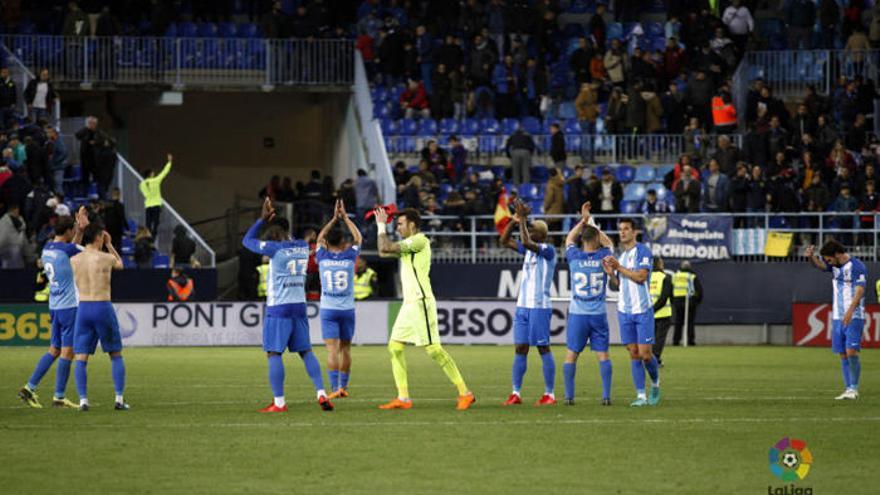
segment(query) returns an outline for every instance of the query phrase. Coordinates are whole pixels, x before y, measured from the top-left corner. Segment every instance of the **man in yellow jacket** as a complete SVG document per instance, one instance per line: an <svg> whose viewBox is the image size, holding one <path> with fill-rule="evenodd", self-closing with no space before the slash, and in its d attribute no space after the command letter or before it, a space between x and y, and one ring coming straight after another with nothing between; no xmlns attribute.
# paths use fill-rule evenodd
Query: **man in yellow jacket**
<svg viewBox="0 0 880 495"><path fill-rule="evenodd" d="M170 172L172 165L173 156L169 153L167 156L167 161L164 167L157 176L153 170L149 169L144 172L144 178L139 185L139 189L144 197L145 211L145 221L147 229L151 232L153 239L157 237L160 220L160 214L163 203L161 192L161 183Z"/></svg>

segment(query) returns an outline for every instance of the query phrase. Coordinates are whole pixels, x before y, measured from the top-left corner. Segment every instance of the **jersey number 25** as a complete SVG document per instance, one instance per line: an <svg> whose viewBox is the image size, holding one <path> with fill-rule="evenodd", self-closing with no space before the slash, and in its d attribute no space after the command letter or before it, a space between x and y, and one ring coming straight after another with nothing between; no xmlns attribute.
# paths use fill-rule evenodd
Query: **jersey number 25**
<svg viewBox="0 0 880 495"><path fill-rule="evenodd" d="M603 289L604 273L598 272L589 273L589 278L586 273L576 272L574 275L574 294L581 297L588 297L600 295Z"/></svg>

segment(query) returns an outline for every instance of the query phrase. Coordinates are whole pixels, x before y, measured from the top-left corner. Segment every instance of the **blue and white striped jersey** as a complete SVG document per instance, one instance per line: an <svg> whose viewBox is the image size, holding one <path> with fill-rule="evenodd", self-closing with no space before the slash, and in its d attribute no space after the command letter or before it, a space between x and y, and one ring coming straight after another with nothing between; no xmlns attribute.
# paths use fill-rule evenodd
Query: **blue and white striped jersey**
<svg viewBox="0 0 880 495"><path fill-rule="evenodd" d="M856 286L866 287L867 273L866 267L859 259L851 257L847 263L840 267L833 267L828 264L828 271L832 272L833 280L833 320L842 320L854 297ZM853 314L854 319L865 319L864 303L865 297L863 296Z"/></svg>
<svg viewBox="0 0 880 495"><path fill-rule="evenodd" d="M586 252L574 245L568 245L566 252L570 275L571 299L569 310L569 314L593 315L606 314L605 301L607 277L602 264L604 258L613 254L611 250L603 247L593 252Z"/></svg>
<svg viewBox="0 0 880 495"><path fill-rule="evenodd" d="M70 259L82 251L82 247L69 243L51 241L46 243L41 255L41 259L50 288L49 297L49 310L58 310L78 307L78 292L74 280Z"/></svg>
<svg viewBox="0 0 880 495"><path fill-rule="evenodd" d="M622 267L635 271L647 268L649 276L643 283L639 284L623 276L619 276L620 286L618 301L618 311L625 314L641 314L653 308L649 287L650 273L653 265L653 256L651 250L642 243L637 243L634 247L621 253L618 261Z"/></svg>
<svg viewBox="0 0 880 495"><path fill-rule="evenodd" d="M321 287L321 296L320 305L321 309L344 310L351 310L355 309L354 290L354 271L355 262L360 252L360 247L355 245L341 252L332 252L319 246L316 253L316 258L319 268Z"/></svg>
<svg viewBox="0 0 880 495"><path fill-rule="evenodd" d="M555 272L556 260L556 252L554 246L547 244L539 244L539 252L535 252L525 249L521 242L517 242L518 252L525 255L522 268L522 275L517 302L517 307L529 309L546 309L551 308L551 286Z"/></svg>
<svg viewBox="0 0 880 495"><path fill-rule="evenodd" d="M243 245L252 252L270 257L269 270L267 281L267 297L266 302L268 315L286 317L301 316L305 315L305 286L309 257L309 246L307 242L302 240L274 241L260 241L257 236L264 223L259 219L247 232L243 241Z"/></svg>

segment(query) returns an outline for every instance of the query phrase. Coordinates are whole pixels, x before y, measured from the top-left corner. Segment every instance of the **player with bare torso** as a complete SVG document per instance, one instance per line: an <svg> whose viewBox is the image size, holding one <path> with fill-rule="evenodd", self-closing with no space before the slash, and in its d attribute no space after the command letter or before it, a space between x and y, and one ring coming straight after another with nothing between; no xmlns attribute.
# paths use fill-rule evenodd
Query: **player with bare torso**
<svg viewBox="0 0 880 495"><path fill-rule="evenodd" d="M121 270L123 266L122 259L113 247L110 236L99 223L91 223L84 229L82 240L85 250L70 260L80 301L76 317L74 336L75 370L75 379L80 399L80 411L88 411L90 407L87 396L87 365L90 354L94 354L99 340L104 352L109 353L116 395L115 402L115 410L127 410L130 406L124 402L123 395L125 384L125 368L121 353L122 349L122 341L115 312L111 303L111 278L112 270ZM109 253L102 251L106 247Z"/></svg>

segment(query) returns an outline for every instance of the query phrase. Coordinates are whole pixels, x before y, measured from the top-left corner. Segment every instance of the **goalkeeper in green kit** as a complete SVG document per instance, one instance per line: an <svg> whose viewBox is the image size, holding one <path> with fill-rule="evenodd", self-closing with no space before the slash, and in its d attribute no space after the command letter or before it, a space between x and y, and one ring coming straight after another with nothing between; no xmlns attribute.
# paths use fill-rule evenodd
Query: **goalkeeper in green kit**
<svg viewBox="0 0 880 495"><path fill-rule="evenodd" d="M378 249L381 257L400 257L400 274L403 297L402 305L393 327L388 346L391 355L392 369L399 396L379 409L410 409L413 404L409 396L407 377L407 367L404 352L405 344L423 346L430 357L438 363L450 380L458 388L457 410L467 410L475 401L474 395L467 387L453 359L441 345L439 336L436 301L430 283L431 251L430 242L426 236L420 232L421 216L415 209L404 209L398 214L397 231L403 239L399 242L392 242L387 235L386 224L389 216L383 208L378 208L374 211L378 230Z"/></svg>

